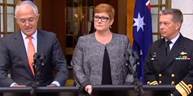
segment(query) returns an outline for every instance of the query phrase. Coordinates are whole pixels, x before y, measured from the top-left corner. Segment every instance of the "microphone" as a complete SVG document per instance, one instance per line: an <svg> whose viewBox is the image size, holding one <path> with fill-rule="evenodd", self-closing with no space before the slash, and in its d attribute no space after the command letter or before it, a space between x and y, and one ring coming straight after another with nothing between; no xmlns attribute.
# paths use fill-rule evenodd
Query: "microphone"
<svg viewBox="0 0 193 96"><path fill-rule="evenodd" d="M34 58L33 62L34 61L33 65L34 75L34 80L32 86L31 84L32 89L30 93L32 96L36 96L36 92L35 92L38 85L39 85L39 81L41 77L40 78L40 74L44 65L46 64L44 64L45 56L42 54L36 53L32 56L34 57L33 60Z"/></svg>
<svg viewBox="0 0 193 96"><path fill-rule="evenodd" d="M33 77L35 77L34 80L37 84L38 81L40 76L41 71L42 71L44 65L45 65L44 61L45 63L45 56L43 54L35 53L34 56L34 62L33 66L34 74L35 76Z"/></svg>
<svg viewBox="0 0 193 96"><path fill-rule="evenodd" d="M37 73L37 59L38 57L36 52L33 56L34 61L33 59L34 63L33 64L34 75L38 74Z"/></svg>
<svg viewBox="0 0 193 96"><path fill-rule="evenodd" d="M139 61L140 59L138 53L135 51L134 51L129 45L126 53L125 56L127 62L126 65L128 68L130 73L133 74L134 74L136 70L136 66L139 65Z"/></svg>
<svg viewBox="0 0 193 96"><path fill-rule="evenodd" d="M45 63L44 59L45 61L45 56L41 53L42 54L36 53L34 55L34 65L36 65L36 67L41 67L45 65L45 64L44 61Z"/></svg>
<svg viewBox="0 0 193 96"><path fill-rule="evenodd" d="M129 45L125 56L127 62L126 64L127 68L128 66L129 74L127 74L126 80L126 84L133 84L134 86L135 91L137 91L138 95L139 96L143 96L141 95L145 92L143 92L142 83L137 77L136 66L140 64L140 58L137 52L133 50Z"/></svg>

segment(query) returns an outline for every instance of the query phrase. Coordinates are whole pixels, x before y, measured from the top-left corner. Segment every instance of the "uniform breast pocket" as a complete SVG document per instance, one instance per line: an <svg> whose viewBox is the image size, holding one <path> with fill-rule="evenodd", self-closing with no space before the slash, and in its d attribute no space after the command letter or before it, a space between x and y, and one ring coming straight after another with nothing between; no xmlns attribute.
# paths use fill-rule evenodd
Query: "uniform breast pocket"
<svg viewBox="0 0 193 96"><path fill-rule="evenodd" d="M174 61L175 65L175 66L179 66L180 68L181 69L186 68L184 69L188 68L188 66L192 63L192 59L191 61L188 57L182 58L183 57L179 58L175 58L175 63Z"/></svg>
<svg viewBox="0 0 193 96"><path fill-rule="evenodd" d="M191 63L191 60L176 60L176 62L175 60L176 64L180 64L182 66L187 65Z"/></svg>

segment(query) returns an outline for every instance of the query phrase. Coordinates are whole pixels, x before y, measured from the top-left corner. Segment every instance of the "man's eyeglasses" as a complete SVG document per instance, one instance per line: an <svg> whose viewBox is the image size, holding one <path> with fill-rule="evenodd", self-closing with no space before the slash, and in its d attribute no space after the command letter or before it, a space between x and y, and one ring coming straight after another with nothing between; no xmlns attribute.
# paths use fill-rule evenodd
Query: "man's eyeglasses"
<svg viewBox="0 0 193 96"><path fill-rule="evenodd" d="M16 18L18 21L19 22L23 24L28 23L26 22L30 23L34 23L34 22L36 19L36 17L32 17L28 18Z"/></svg>
<svg viewBox="0 0 193 96"><path fill-rule="evenodd" d="M94 21L97 21L102 20L100 21L105 22L110 19L109 17L101 16L94 16Z"/></svg>

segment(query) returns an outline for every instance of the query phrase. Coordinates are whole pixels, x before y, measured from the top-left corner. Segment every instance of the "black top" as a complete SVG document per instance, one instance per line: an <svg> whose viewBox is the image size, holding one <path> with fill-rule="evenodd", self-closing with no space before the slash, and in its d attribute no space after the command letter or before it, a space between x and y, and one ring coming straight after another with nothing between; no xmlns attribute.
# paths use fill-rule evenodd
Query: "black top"
<svg viewBox="0 0 193 96"><path fill-rule="evenodd" d="M102 75L102 85L111 85L112 84L111 71L110 65L110 61L107 49L106 50L106 46L105 48L103 60L103 64Z"/></svg>

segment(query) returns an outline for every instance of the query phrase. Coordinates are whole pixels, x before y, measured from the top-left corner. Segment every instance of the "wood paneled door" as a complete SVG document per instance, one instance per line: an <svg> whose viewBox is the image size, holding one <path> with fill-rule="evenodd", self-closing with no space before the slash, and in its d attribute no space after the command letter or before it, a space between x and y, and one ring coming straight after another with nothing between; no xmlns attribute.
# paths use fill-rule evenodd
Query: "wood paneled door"
<svg viewBox="0 0 193 96"><path fill-rule="evenodd" d="M57 35L61 44L65 55L68 60L68 63L70 63L71 57L73 53L74 48L77 42L79 36L89 34L89 32L93 29L92 22L93 18L93 14L94 6L100 3L108 3L112 5L115 9L117 12L117 1L119 0L42 0L41 5L41 27L46 30L55 32ZM117 14L115 17L115 20L111 30L114 32L117 32Z"/></svg>

